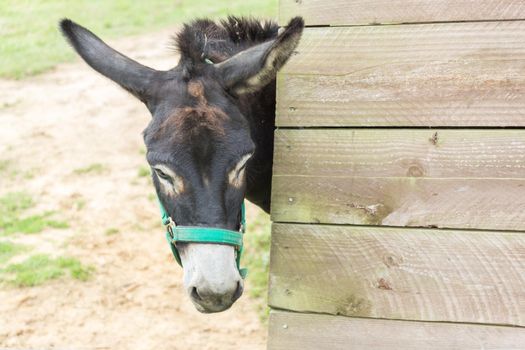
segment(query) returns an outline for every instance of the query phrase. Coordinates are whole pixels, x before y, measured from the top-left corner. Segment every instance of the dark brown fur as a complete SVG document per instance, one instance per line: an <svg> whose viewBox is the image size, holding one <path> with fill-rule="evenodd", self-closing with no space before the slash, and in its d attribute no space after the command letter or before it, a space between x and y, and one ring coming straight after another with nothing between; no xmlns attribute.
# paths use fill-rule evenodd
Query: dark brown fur
<svg viewBox="0 0 525 350"><path fill-rule="evenodd" d="M228 18L217 23L207 19L199 19L184 25L182 30L174 37L174 42L175 50L180 53L182 62L188 63L188 74L193 67L192 63L201 62L206 58L210 59L214 63L222 62L236 53L254 45L261 43L276 37L278 26L272 21L261 22L251 18L242 18L233 16L229 16Z"/></svg>

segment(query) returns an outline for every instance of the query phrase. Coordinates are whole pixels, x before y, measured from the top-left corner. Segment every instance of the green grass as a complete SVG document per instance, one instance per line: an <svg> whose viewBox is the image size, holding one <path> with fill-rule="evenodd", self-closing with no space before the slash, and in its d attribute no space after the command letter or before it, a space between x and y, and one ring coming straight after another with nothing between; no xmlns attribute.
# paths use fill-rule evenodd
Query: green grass
<svg viewBox="0 0 525 350"><path fill-rule="evenodd" d="M14 233L24 233L29 234L38 233L42 231L47 228L55 228L62 229L70 227L67 222L52 219L52 216L56 213L52 212L47 212L39 215L34 215L23 218L16 218L8 222L0 223L0 229L4 229L3 230L2 234L7 235Z"/></svg>
<svg viewBox="0 0 525 350"><path fill-rule="evenodd" d="M32 198L27 193L21 192L10 192L0 198L0 212L1 216L11 216L31 207L34 205Z"/></svg>
<svg viewBox="0 0 525 350"><path fill-rule="evenodd" d="M88 280L94 270L92 266L83 266L78 259L61 257L57 258L52 258L43 254L31 256L21 263L12 264L0 271L0 281L9 284L19 287L28 287L40 285L50 280L57 279L66 276L79 280L84 281Z"/></svg>
<svg viewBox="0 0 525 350"><path fill-rule="evenodd" d="M118 234L120 232L119 229L115 228L111 227L113 228L110 228L106 229L105 234L106 235L110 236L113 235Z"/></svg>
<svg viewBox="0 0 525 350"><path fill-rule="evenodd" d="M22 101L18 100L17 100L10 102L11 101L6 101L1 104L0 105L0 110L5 109L11 108L12 107L20 103Z"/></svg>
<svg viewBox="0 0 525 350"><path fill-rule="evenodd" d="M0 77L19 79L49 70L58 63L71 60L75 56L72 49L68 47L58 30L58 22L61 18L68 17L87 27L98 35L106 39L151 31L199 17L221 17L229 14L276 18L277 11L277 0L262 1L258 0L157 0L139 1L117 0L78 0L74 1L62 0L1 0L0 5Z"/></svg>
<svg viewBox="0 0 525 350"><path fill-rule="evenodd" d="M0 180L13 180L17 178L20 173L14 166L13 161L11 160L0 160Z"/></svg>
<svg viewBox="0 0 525 350"><path fill-rule="evenodd" d="M138 171L138 177L149 177L151 175L151 171L149 167L145 166L141 166Z"/></svg>
<svg viewBox="0 0 525 350"><path fill-rule="evenodd" d="M15 233L36 233L40 232L46 228L65 228L69 227L67 222L54 219L55 213L51 211L40 214L25 216L23 215L26 210L34 206L33 200L27 193L19 192L12 192L0 197L0 235L7 235Z"/></svg>
<svg viewBox="0 0 525 350"><path fill-rule="evenodd" d="M255 306L262 321L266 323L268 316L267 298L268 286L269 260L270 240L270 219L268 215L260 210L255 218L248 218L247 223L247 227L245 237L245 251L242 258L241 264L249 269L246 283L250 285L250 291L249 295L256 300Z"/></svg>
<svg viewBox="0 0 525 350"><path fill-rule="evenodd" d="M26 246L9 242L3 241L4 242L0 242L0 264L2 264L6 262L12 257L19 253L24 251L28 249Z"/></svg>
<svg viewBox="0 0 525 350"><path fill-rule="evenodd" d="M156 194L155 192L153 193L148 194L148 196L147 197L149 201L153 202L157 202L158 199Z"/></svg>
<svg viewBox="0 0 525 350"><path fill-rule="evenodd" d="M82 198L79 198L74 201L73 206L77 211L81 211L86 205L87 204L86 200Z"/></svg>
<svg viewBox="0 0 525 350"><path fill-rule="evenodd" d="M99 175L102 174L106 173L110 170L104 165L99 163L94 163L82 168L74 169L73 173L78 175L91 174Z"/></svg>
<svg viewBox="0 0 525 350"><path fill-rule="evenodd" d="M13 180L22 179L26 180L29 179L33 179L37 170L36 168L28 169L30 170L23 171L17 168L15 164L12 160L4 159L0 161L0 181L4 180Z"/></svg>
<svg viewBox="0 0 525 350"><path fill-rule="evenodd" d="M0 160L0 175L2 175L8 171L11 165L11 161L9 160Z"/></svg>

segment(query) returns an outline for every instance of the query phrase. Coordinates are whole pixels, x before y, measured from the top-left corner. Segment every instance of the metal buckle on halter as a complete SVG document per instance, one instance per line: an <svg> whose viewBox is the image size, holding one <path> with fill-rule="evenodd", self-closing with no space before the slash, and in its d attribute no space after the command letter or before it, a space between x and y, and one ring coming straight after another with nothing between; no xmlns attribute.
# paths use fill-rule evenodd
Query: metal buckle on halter
<svg viewBox="0 0 525 350"><path fill-rule="evenodd" d="M176 224L170 216L168 219L167 223L165 225L167 231L171 238L174 239L174 229L177 225Z"/></svg>

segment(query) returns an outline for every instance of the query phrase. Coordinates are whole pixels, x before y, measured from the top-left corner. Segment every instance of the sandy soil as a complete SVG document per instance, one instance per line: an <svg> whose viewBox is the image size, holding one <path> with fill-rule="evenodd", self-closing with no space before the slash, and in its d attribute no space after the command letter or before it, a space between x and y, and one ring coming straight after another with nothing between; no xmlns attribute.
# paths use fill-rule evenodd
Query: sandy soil
<svg viewBox="0 0 525 350"><path fill-rule="evenodd" d="M58 256L73 256L97 269L91 281L83 282L66 279L31 288L0 288L0 348L121 349L264 349L266 330L260 322L247 293L229 310L220 314L202 315L195 310L182 288L182 271L174 261L163 236L158 210L152 197L153 189L148 178L138 176L138 169L145 164L141 133L150 118L144 106L113 83L98 75L83 63L78 62L59 66L52 72L22 81L0 81L0 160L10 160L19 173L33 176L0 179L0 195L10 191L25 191L31 193L38 204L34 211L54 210L72 226L68 229L47 229L39 234L11 236L10 240L34 246L32 253L43 252ZM178 57L168 49L171 30L109 42L119 50L144 63L160 70L175 65ZM73 171L95 163L104 164L102 173L77 174ZM119 234L107 235L107 229L118 228Z"/></svg>

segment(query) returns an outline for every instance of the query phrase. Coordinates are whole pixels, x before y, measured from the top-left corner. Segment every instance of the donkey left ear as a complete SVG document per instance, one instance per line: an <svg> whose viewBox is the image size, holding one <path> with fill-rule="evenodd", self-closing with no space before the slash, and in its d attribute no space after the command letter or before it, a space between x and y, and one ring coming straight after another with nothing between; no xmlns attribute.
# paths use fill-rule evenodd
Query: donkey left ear
<svg viewBox="0 0 525 350"><path fill-rule="evenodd" d="M223 79L226 87L235 93L240 94L256 92L275 79L277 72L287 61L297 46L301 36L304 26L304 20L300 17L295 17L289 23L286 28L277 38L250 48L245 50L222 62L215 65Z"/></svg>
<svg viewBox="0 0 525 350"><path fill-rule="evenodd" d="M68 19L63 19L60 23L61 31L72 46L83 59L94 69L105 76L114 81L141 100L142 102L147 103L148 97L148 92L157 75L158 71L143 65L123 55L110 47L90 31Z"/></svg>

